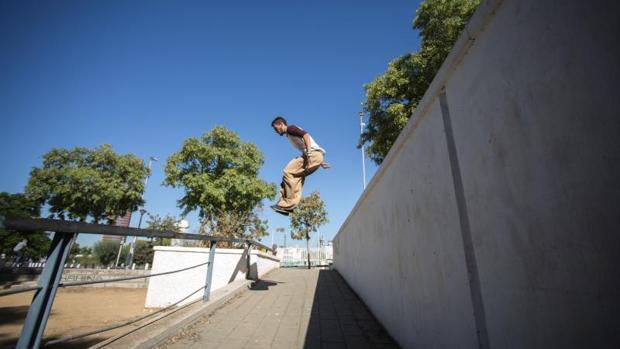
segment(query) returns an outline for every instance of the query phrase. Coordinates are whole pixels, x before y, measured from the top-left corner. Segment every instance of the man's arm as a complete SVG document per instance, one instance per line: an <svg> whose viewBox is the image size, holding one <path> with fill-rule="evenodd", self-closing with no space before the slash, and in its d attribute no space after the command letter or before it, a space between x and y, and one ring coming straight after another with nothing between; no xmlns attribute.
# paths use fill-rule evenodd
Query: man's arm
<svg viewBox="0 0 620 349"><path fill-rule="evenodd" d="M304 143L304 157L311 149L311 145L310 136L308 132L300 128L295 125L289 125L287 129L288 134L293 136L302 138L302 139Z"/></svg>
<svg viewBox="0 0 620 349"><path fill-rule="evenodd" d="M310 137L309 133L306 132L302 137L305 145L304 160L304 167L307 171L308 161L307 156L309 153L311 149L311 144ZM319 165L324 169L332 168L330 164L326 162L323 162Z"/></svg>
<svg viewBox="0 0 620 349"><path fill-rule="evenodd" d="M306 132L303 136L302 138L304 142L305 146L305 153L306 155L310 152L311 148L311 144L310 137L309 133Z"/></svg>

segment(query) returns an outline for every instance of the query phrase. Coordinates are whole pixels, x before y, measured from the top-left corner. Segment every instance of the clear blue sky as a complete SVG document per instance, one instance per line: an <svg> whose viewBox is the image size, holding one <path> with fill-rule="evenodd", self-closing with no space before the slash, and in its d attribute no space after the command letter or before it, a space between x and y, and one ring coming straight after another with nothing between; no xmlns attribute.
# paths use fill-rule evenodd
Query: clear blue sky
<svg viewBox="0 0 620 349"><path fill-rule="evenodd" d="M264 180L279 184L283 167L296 153L287 141L273 132L268 124L278 113L309 131L318 143L327 150L327 159L334 168L317 172L306 180L305 194L318 189L327 204L330 221L320 232L329 240L335 235L362 192L361 155L356 146L359 134L358 112L364 97L363 85L382 73L391 59L420 47L418 34L410 28L419 1L281 1L53 1L0 1L0 164L0 191L22 192L31 168L41 164L41 155L55 147L98 146L108 142L118 153L133 153L146 160L150 155L158 157L145 195L147 211L162 214L181 214L175 203L183 192L162 186L164 159L179 149L184 139L199 136L217 125L223 125L235 131L246 141L254 142L265 154L265 163L260 175ZM288 219L271 212L266 203L263 217L269 220L270 232L277 227L289 227ZM80 244L91 244L97 237L81 236ZM191 230L197 227L196 214L188 216ZM368 178L377 168L367 160ZM280 233L275 242L283 243ZM271 244L271 237L262 240ZM137 225L137 215L131 225Z"/></svg>

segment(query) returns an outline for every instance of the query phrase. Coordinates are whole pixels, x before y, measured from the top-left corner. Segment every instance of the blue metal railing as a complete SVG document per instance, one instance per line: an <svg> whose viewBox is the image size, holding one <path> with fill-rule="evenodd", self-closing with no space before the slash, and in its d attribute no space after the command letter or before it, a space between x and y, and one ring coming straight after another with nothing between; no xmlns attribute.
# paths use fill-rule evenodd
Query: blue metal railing
<svg viewBox="0 0 620 349"><path fill-rule="evenodd" d="M21 332L16 349L40 348L45 328L58 287L66 287L140 279L175 273L207 265L206 284L182 299L170 305L155 312L117 324L93 331L61 338L47 342L45 346L76 339L111 330L128 325L163 312L169 310L200 291L204 290L202 301L208 301L210 296L213 272L215 249L218 242L240 243L247 247L247 278L249 278L251 247L256 246L275 254L274 250L256 241L247 239L228 238L196 234L188 234L165 231L124 227L48 219L37 219L5 218L0 216L0 228L8 229L22 232L43 231L54 232L47 260L39 278L38 285L33 287L24 287L4 291L0 291L0 297L23 292L36 291L34 295ZM176 270L142 276L126 277L94 281L72 282L60 283L61 276L72 245L77 237L78 233L115 235L120 236L154 237L210 241L210 250L208 262Z"/></svg>

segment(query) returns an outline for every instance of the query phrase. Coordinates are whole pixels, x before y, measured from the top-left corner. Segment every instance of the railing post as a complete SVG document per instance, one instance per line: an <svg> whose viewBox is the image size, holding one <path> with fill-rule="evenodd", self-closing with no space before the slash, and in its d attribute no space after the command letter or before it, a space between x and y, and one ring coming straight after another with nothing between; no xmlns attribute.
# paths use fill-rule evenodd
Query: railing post
<svg viewBox="0 0 620 349"><path fill-rule="evenodd" d="M206 285L203 297L204 302L210 300L210 295L212 283L213 273L214 259L216 251L216 241L210 241L210 246L208 263L207 268Z"/></svg>
<svg viewBox="0 0 620 349"><path fill-rule="evenodd" d="M65 262L70 252L71 247L78 233L63 233L55 232L51 244L50 249L45 266L40 276L38 284L41 288L36 291L30 307L18 342L16 348L21 349L39 348L45 328L62 274Z"/></svg>

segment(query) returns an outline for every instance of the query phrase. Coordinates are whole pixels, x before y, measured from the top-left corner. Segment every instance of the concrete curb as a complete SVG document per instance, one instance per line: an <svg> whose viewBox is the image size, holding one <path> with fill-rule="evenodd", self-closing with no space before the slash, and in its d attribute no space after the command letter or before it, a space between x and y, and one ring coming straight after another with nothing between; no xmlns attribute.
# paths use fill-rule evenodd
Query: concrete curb
<svg viewBox="0 0 620 349"><path fill-rule="evenodd" d="M162 343L199 319L200 317L211 314L222 306L228 301L245 291L247 291L253 280L241 280L230 284L218 290L214 291L211 295L211 300L205 303L199 302L177 310L156 319L136 324L136 328L127 333L110 338L93 346L88 349L99 349L103 348L108 349L142 349L153 348Z"/></svg>

